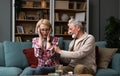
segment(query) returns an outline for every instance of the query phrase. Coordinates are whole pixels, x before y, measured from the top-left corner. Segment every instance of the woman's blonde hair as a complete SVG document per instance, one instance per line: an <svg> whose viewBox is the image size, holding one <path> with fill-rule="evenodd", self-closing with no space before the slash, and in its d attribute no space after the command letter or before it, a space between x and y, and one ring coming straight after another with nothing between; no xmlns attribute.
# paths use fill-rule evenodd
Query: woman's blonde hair
<svg viewBox="0 0 120 76"><path fill-rule="evenodd" d="M35 31L38 33L38 28L39 28L41 24L47 25L51 30L52 32L52 27L50 21L46 19L41 19L37 22Z"/></svg>

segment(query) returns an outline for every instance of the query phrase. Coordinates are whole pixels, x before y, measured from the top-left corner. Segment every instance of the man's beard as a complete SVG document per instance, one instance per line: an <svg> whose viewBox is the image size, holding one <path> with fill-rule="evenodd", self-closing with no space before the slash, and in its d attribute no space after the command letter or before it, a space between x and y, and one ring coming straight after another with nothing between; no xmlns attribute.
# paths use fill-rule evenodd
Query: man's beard
<svg viewBox="0 0 120 76"><path fill-rule="evenodd" d="M72 38L74 38L75 39L77 35L76 34L72 34Z"/></svg>
<svg viewBox="0 0 120 76"><path fill-rule="evenodd" d="M68 34L72 36L73 40L74 39L78 36L76 34L68 33Z"/></svg>

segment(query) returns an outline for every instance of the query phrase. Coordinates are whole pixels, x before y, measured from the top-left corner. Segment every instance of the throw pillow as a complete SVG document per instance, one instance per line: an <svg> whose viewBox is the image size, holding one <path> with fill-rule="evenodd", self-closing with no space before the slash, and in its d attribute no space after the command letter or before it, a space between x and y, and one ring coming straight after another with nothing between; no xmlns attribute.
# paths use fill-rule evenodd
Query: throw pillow
<svg viewBox="0 0 120 76"><path fill-rule="evenodd" d="M34 54L34 48L27 48L29 49L24 49L23 51L25 55L29 65L33 68L36 68L38 64L38 61Z"/></svg>
<svg viewBox="0 0 120 76"><path fill-rule="evenodd" d="M96 57L97 67L99 68L103 68L104 69L108 68L108 66L112 58L112 56L116 53L117 49L118 48L108 48L96 47Z"/></svg>
<svg viewBox="0 0 120 76"><path fill-rule="evenodd" d="M28 66L27 60L26 59L23 53L23 49L27 48L31 48L32 47L32 43L30 42L17 42L5 41L3 42L5 57L5 66L8 67L15 67L24 68Z"/></svg>

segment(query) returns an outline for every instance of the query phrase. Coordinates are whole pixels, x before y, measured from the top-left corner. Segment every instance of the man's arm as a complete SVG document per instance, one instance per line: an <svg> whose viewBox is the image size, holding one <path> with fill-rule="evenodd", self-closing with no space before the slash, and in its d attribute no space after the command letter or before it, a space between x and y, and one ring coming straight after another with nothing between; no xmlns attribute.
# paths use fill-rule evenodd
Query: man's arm
<svg viewBox="0 0 120 76"><path fill-rule="evenodd" d="M71 58L82 58L86 56L93 51L94 51L95 47L95 41L94 37L90 35L89 38L86 39L84 43L81 47L77 47L80 48L76 51L68 51L60 50L59 47L55 46L54 47L55 51L60 54L61 54L62 57Z"/></svg>

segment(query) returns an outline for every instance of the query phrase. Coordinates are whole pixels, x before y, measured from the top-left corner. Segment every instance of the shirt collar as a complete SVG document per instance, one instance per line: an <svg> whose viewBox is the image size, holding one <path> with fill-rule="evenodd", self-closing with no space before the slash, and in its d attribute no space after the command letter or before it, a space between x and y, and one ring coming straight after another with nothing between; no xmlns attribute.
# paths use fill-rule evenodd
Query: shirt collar
<svg viewBox="0 0 120 76"><path fill-rule="evenodd" d="M88 35L89 34L85 32L80 38L79 38L75 40L81 41L85 39Z"/></svg>

